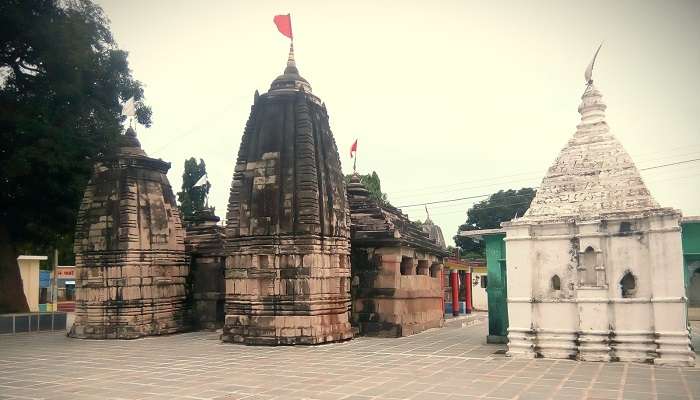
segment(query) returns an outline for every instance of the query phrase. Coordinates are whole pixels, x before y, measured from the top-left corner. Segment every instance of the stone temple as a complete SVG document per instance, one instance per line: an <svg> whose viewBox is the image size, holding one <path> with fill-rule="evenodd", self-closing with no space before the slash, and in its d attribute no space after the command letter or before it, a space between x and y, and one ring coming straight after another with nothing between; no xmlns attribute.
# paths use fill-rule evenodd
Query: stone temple
<svg viewBox="0 0 700 400"><path fill-rule="evenodd" d="M184 330L188 325L186 305L186 280L189 268L184 245L184 234L176 201L166 175L171 164L158 159L149 158L141 148L133 129L129 127L115 156L105 158L95 165L93 175L87 186L78 215L75 238L76 270L76 320L68 335L79 338L105 339L109 338L130 339L144 336L172 333Z"/></svg>
<svg viewBox="0 0 700 400"><path fill-rule="evenodd" d="M190 266L189 285L192 313L192 323L194 329L216 330L223 326L224 316L225 289L224 284L224 241L225 237L224 228L217 224L220 219L210 210L202 210L185 219L185 240L186 250L190 258Z"/></svg>
<svg viewBox="0 0 700 400"><path fill-rule="evenodd" d="M231 187L227 216L225 252L226 256L226 314L222 340L248 344L315 344L338 341L352 338L352 329L349 322L350 290L349 233L346 193L337 148L330 128L325 105L312 93L309 83L300 77L291 48L285 72L275 79L267 93L256 96L242 139Z"/></svg>
<svg viewBox="0 0 700 400"><path fill-rule="evenodd" d="M515 357L569 358L590 361L631 361L678 365L694 365L694 354L690 346L685 304L679 211L660 207L650 194L631 158L610 131L605 119L606 105L590 77L592 63L586 76L588 80L579 109L581 120L574 134L547 172L528 211L522 217L502 225L506 233L507 284L509 329L508 355Z"/></svg>
<svg viewBox="0 0 700 400"><path fill-rule="evenodd" d="M359 176L355 173L347 187L351 213L352 263L352 324L357 326L361 334L374 336L395 337L406 336L443 325L443 302L442 281L443 259L449 255L444 245L444 239L438 227L431 224L435 229L427 229L436 237L432 238L423 225L412 222L398 209L388 204L380 204L369 196L369 192L361 182Z"/></svg>

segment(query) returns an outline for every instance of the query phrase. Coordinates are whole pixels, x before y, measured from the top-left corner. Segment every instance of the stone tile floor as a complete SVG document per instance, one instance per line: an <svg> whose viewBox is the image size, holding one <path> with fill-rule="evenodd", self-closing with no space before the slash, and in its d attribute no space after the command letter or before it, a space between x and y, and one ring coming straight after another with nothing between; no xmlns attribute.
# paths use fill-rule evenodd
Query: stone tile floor
<svg viewBox="0 0 700 400"><path fill-rule="evenodd" d="M432 399L466 400L471 399L700 399L700 368L676 368L624 363L590 363L565 360L513 360L501 355L504 345L485 345L487 326L483 323L465 327L453 326L401 339L360 338L345 343L311 347L251 347L221 343L216 333L199 332L127 341L94 341L70 339L59 333L42 333L0 337L0 398L91 399L309 399L327 400ZM694 336L697 350L699 336Z"/></svg>

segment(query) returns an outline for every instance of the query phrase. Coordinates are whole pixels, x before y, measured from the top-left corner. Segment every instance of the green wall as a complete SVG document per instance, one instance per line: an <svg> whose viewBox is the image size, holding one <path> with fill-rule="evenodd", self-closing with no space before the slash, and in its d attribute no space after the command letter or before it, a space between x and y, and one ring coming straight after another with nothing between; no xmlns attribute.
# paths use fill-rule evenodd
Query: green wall
<svg viewBox="0 0 700 400"><path fill-rule="evenodd" d="M500 233L483 236L484 237L487 266L487 286L489 325L489 334L487 340L488 343L507 343L508 318L507 299L507 285L505 241L504 242L505 234Z"/></svg>
<svg viewBox="0 0 700 400"><path fill-rule="evenodd" d="M697 267L697 262L700 262L700 221L695 222L688 222L682 223L682 244L684 259L684 267L686 287L688 286L693 273Z"/></svg>

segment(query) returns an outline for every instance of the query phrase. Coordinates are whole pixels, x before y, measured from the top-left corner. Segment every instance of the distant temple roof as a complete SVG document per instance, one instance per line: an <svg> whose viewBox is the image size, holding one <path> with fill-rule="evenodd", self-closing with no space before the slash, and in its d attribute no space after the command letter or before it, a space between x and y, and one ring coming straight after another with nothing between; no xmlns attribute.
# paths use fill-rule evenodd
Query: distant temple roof
<svg viewBox="0 0 700 400"><path fill-rule="evenodd" d="M355 174L348 185L347 190L350 209L351 223L351 239L352 245L377 247L384 246L409 246L426 252L444 257L450 254L444 247L444 238L441 244L424 231L423 226L412 222L400 210L390 205L382 205L369 197L369 192L361 182L359 175Z"/></svg>
<svg viewBox="0 0 700 400"><path fill-rule="evenodd" d="M532 221L561 220L566 219L593 220L605 215L634 212L646 212L659 209L659 205L651 196L631 158L617 139L610 133L605 118L606 105L602 102L602 96L590 79L582 96L582 102L578 109L581 116L581 120L573 137L564 148L546 174L529 208L522 218L516 219L513 223ZM591 77L587 70L587 78Z"/></svg>
<svg viewBox="0 0 700 400"><path fill-rule="evenodd" d="M446 248L446 244L444 238L441 228L437 225L434 224L430 218L428 218L423 222L422 227L423 231L427 233L431 239L432 239L439 245L443 248Z"/></svg>

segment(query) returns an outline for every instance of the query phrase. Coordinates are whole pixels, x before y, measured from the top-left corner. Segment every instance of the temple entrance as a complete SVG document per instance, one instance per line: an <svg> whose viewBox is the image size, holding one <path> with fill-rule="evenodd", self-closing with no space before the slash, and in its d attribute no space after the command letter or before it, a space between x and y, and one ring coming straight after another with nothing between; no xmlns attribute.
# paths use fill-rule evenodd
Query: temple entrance
<svg viewBox="0 0 700 400"><path fill-rule="evenodd" d="M693 272L687 289L688 303L688 319L692 321L700 321L700 262L694 262L690 267Z"/></svg>

